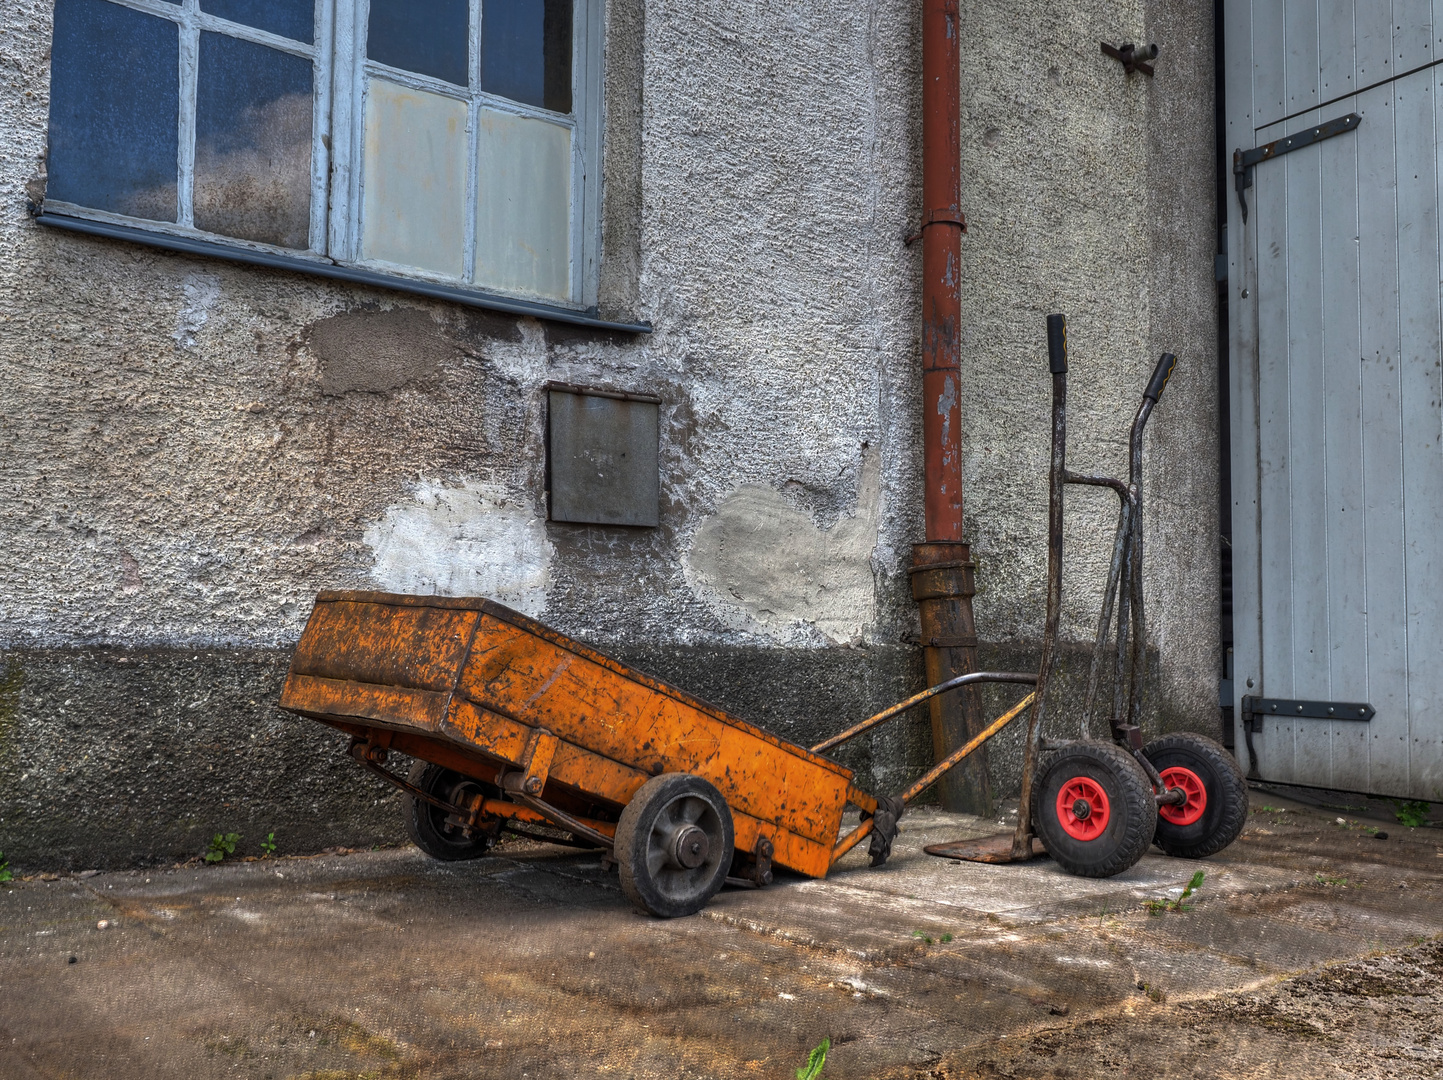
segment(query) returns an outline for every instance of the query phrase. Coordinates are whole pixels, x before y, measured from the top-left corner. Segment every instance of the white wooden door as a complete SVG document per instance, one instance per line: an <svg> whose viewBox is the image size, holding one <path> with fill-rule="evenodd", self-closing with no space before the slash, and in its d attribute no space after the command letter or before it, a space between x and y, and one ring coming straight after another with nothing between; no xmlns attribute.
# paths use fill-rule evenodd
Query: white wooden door
<svg viewBox="0 0 1443 1080"><path fill-rule="evenodd" d="M1443 85L1443 0L1226 0L1225 46L1228 149L1251 149L1353 112L1362 116L1356 129L1261 163L1254 170L1246 223L1231 185L1228 202L1236 701L1238 756L1265 780L1443 801L1443 308L1440 304L1439 159ZM1263 713L1249 750L1243 730L1242 696L1270 699L1369 703L1377 713L1368 721Z"/></svg>

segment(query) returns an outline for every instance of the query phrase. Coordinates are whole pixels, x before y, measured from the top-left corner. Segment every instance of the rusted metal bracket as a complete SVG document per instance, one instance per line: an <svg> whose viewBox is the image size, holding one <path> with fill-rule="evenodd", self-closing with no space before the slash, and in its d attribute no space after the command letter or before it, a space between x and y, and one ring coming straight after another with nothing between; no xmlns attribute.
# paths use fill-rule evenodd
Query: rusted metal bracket
<svg viewBox="0 0 1443 1080"><path fill-rule="evenodd" d="M1168 788L1160 773L1143 752L1140 741L1140 729L1138 745L1131 747L1132 754L1147 775L1154 790L1154 801L1158 806L1171 805L1183 805L1187 800L1186 790L1180 787Z"/></svg>
<svg viewBox="0 0 1443 1080"><path fill-rule="evenodd" d="M389 756L387 748L364 740L353 738L348 753L370 771L394 786L423 801L444 811L469 835L480 826L481 819L485 816L485 806L488 801L482 796L478 796L470 807L463 807L438 798L400 778L383 767Z"/></svg>
<svg viewBox="0 0 1443 1080"><path fill-rule="evenodd" d="M463 817L467 816L472 812L435 797L386 770L383 766L389 755L387 748L353 737L348 750L349 755L369 770L393 785L426 802L450 813Z"/></svg>
<svg viewBox="0 0 1443 1080"><path fill-rule="evenodd" d="M1361 124L1362 114L1350 113L1297 133L1245 151L1239 148L1234 151L1233 164L1236 191L1240 205L1243 223L1247 222L1249 209L1244 193L1253 183L1252 173L1255 166L1261 163L1356 129Z"/></svg>
<svg viewBox="0 0 1443 1080"><path fill-rule="evenodd" d="M772 860L775 850L772 841L765 837L759 837L753 849L753 863L749 870L743 875L725 877L726 883L734 886L748 888L759 888L771 883L773 879Z"/></svg>
<svg viewBox="0 0 1443 1080"><path fill-rule="evenodd" d="M558 738L544 728L537 728L530 737L525 750L520 769L503 772L498 778L499 785L507 792L535 796L540 795L546 784L550 766L559 742Z"/></svg>
<svg viewBox="0 0 1443 1080"><path fill-rule="evenodd" d="M900 832L900 820L905 810L905 801L898 797L882 797L877 800L878 806L872 817L873 826L869 846L870 867L875 868L883 866L891 854L892 843Z"/></svg>
<svg viewBox="0 0 1443 1080"><path fill-rule="evenodd" d="M1129 42L1117 47L1103 41L1100 45L1102 53L1119 61L1128 75L1137 71L1150 77L1154 75L1154 70L1150 62L1158 57L1159 49L1155 43L1141 46Z"/></svg>
<svg viewBox="0 0 1443 1080"><path fill-rule="evenodd" d="M905 243L908 247L922 238L925 230L929 225L938 224L950 224L958 226L964 235L968 231L964 213L951 208L935 209L925 212L919 231L905 239Z"/></svg>

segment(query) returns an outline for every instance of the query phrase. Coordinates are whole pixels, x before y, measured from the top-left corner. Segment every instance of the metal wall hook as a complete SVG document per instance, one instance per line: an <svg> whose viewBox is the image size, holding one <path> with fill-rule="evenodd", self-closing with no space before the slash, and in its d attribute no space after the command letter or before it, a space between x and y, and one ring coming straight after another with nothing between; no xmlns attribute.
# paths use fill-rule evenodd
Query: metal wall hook
<svg viewBox="0 0 1443 1080"><path fill-rule="evenodd" d="M1114 46L1102 41L1101 46L1102 53L1111 57L1123 64L1125 72L1129 74L1137 70L1148 76L1154 76L1154 70L1151 63L1159 54L1159 49L1156 43L1140 46L1128 41L1120 46Z"/></svg>

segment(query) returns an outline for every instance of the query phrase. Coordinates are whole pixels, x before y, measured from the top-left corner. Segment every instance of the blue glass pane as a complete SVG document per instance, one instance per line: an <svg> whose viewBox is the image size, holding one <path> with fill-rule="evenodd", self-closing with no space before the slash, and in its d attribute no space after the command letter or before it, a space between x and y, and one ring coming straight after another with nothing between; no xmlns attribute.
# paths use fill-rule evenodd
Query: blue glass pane
<svg viewBox="0 0 1443 1080"><path fill-rule="evenodd" d="M564 113L571 112L572 0L483 0L482 13L481 83L485 92Z"/></svg>
<svg viewBox="0 0 1443 1080"><path fill-rule="evenodd" d="M201 8L207 14L267 31L283 37L310 44L313 40L315 13L314 0L201 0Z"/></svg>
<svg viewBox="0 0 1443 1080"><path fill-rule="evenodd" d="M469 86L468 69L469 12L467 0L371 0L366 53L370 59L401 69L429 75L459 86Z"/></svg>
<svg viewBox="0 0 1443 1080"><path fill-rule="evenodd" d="M98 0L56 0L52 56L47 198L153 220L175 221L177 192L178 30L176 23Z"/></svg>
<svg viewBox="0 0 1443 1080"><path fill-rule="evenodd" d="M201 34L198 69L194 187L194 222L198 229L300 250L309 247L313 94L311 61L236 38L207 32Z"/></svg>

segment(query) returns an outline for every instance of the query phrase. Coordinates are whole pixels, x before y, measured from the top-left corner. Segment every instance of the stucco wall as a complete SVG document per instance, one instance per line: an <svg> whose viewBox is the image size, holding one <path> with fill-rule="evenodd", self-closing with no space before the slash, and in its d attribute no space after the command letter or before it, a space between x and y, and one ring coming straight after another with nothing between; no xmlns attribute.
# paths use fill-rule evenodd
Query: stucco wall
<svg viewBox="0 0 1443 1080"><path fill-rule="evenodd" d="M964 246L963 380L978 392L963 401L969 531L979 565L978 633L996 642L1030 641L1040 635L1044 596L1049 377L1041 328L1045 312L1069 314L1069 464L1074 470L1126 475L1127 432L1151 368L1163 350L1178 354L1179 366L1149 427L1145 455L1146 575L1150 639L1160 652L1159 723L1217 733L1216 308L1213 281L1212 15L1210 6L1174 2L1019 5L973 0L964 3L963 152L965 201L971 228ZM1068 489L1063 633L1077 640L1091 640L1106 574L1117 499L1103 490ZM1161 51L1154 77L1124 73L1121 64L1101 54L1099 43L1157 42Z"/></svg>
<svg viewBox="0 0 1443 1080"><path fill-rule="evenodd" d="M391 800L339 758L336 738L269 707L318 587L487 593L798 738L829 731L917 687L921 676L904 564L920 532L917 250L902 244L919 214L919 49L914 2L611 5L601 295L605 313L651 320L651 336L600 333L38 228L25 207L45 145L50 5L20 0L0 12L0 641L7 674L0 709L0 848L24 863L120 860L196 850L210 830L277 823L294 847L396 836ZM1164 344L1183 359L1151 438L1149 586L1166 724L1212 727L1216 589L1211 292L1211 23L1182 4L964 3L965 348L968 527L979 559L978 627L983 638L1026 663L1041 627L1047 391L1040 326L1049 309L1072 316L1075 463L1120 469L1123 433L1152 362ZM662 526L643 530L547 524L544 503L544 383L551 380L660 395ZM1068 635L1088 636L1110 534L1111 507L1083 496L1069 515ZM920 720L853 752L867 779L890 791L927 762ZM1157 80L1126 76L1096 45L1149 31L1164 47ZM1005 749L994 755L1003 790L1014 770Z"/></svg>

